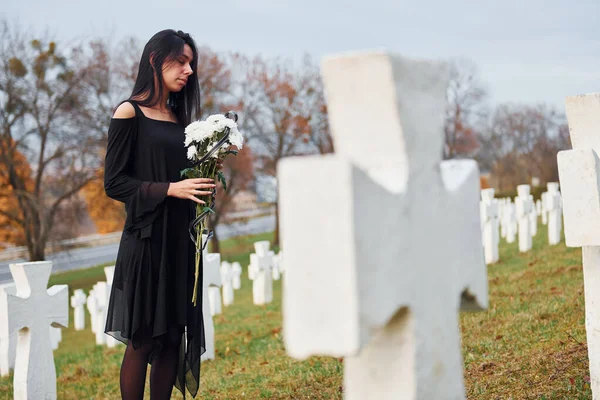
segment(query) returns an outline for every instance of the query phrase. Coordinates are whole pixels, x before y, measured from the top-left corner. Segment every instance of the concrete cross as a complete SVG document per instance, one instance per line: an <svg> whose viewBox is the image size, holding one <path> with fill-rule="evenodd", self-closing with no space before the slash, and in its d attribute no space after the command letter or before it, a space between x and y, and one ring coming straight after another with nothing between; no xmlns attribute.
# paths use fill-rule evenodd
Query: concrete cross
<svg viewBox="0 0 600 400"><path fill-rule="evenodd" d="M57 285L47 288L48 281L52 268L52 262L46 261L10 265L11 274L16 285L16 294L6 293L6 309L0 309L0 320L8 321L8 324L0 326L0 337L6 338L12 333L18 330L18 338L14 376L14 400L37 399L56 399L56 373L51 344L49 326L66 328L68 324L68 285Z"/></svg>
<svg viewBox="0 0 600 400"><path fill-rule="evenodd" d="M232 266L229 262L223 261L220 268L222 287L223 294L222 298L224 307L233 304L234 300L234 289L232 284L233 276Z"/></svg>
<svg viewBox="0 0 600 400"><path fill-rule="evenodd" d="M269 250L269 241L259 241L254 243L255 253L250 254L250 264L248 268L250 279L253 280L253 301L255 305L262 305L271 303L273 298L272 291L272 280L273 252Z"/></svg>
<svg viewBox="0 0 600 400"><path fill-rule="evenodd" d="M211 286L221 286L220 267L220 253L208 253L207 247L203 251L203 274L202 301L205 336L206 351L201 358L202 361L215 358L215 343L214 324L212 316L208 293ZM206 241L207 235L203 235L203 243Z"/></svg>
<svg viewBox="0 0 600 400"><path fill-rule="evenodd" d="M519 185L517 188L518 195L515 199L516 213L518 224L519 250L521 252L528 252L532 248L531 225L530 214L533 206L530 195L530 185Z"/></svg>
<svg viewBox="0 0 600 400"><path fill-rule="evenodd" d="M483 189L481 192L481 202L480 207L483 229L483 241L485 258L486 264L492 264L498 262L499 258L499 253L498 249L499 243L499 234L498 201L494 198L495 190L491 188L489 189Z"/></svg>
<svg viewBox="0 0 600 400"><path fill-rule="evenodd" d="M7 376L10 374L10 370L14 369L14 366L16 354L16 346L18 335L16 331L10 334L8 338L4 338L0 334L0 376ZM16 293L16 284L13 283L0 284L0 309L7 310L7 293L14 296ZM0 322L0 326L8 326L8 313L0 313L3 319Z"/></svg>
<svg viewBox="0 0 600 400"><path fill-rule="evenodd" d="M566 97L566 110L572 146L573 150L558 152L559 177L562 190L562 205L564 209L565 237L567 247L582 247L584 282L587 341L591 384L594 399L600 398L600 310L598 306L600 302L600 160L600 93ZM547 199L546 210L554 209L552 202L552 194ZM557 186L548 187L553 191L557 191ZM548 217L548 226L551 222L551 211Z"/></svg>
<svg viewBox="0 0 600 400"><path fill-rule="evenodd" d="M284 333L286 349L291 356L302 359L316 353L345 358L345 398L350 399L464 399L458 309L481 309L487 307L487 283L479 216L480 183L477 163L471 160L441 161L445 97L448 81L448 71L446 65L425 61L415 61L382 52L336 55L325 60L322 69L335 154L284 158L278 165L281 238L286 260L284 279ZM308 197L305 193L307 182L313 189Z"/></svg>
<svg viewBox="0 0 600 400"><path fill-rule="evenodd" d="M86 303L87 297L82 289L76 289L71 299L71 306L74 310L74 326L76 331L83 330L85 327L85 313L84 306Z"/></svg>
<svg viewBox="0 0 600 400"><path fill-rule="evenodd" d="M242 269L240 263L236 261L236 262L231 263L233 276L232 281L233 288L238 291L241 287L241 277Z"/></svg>

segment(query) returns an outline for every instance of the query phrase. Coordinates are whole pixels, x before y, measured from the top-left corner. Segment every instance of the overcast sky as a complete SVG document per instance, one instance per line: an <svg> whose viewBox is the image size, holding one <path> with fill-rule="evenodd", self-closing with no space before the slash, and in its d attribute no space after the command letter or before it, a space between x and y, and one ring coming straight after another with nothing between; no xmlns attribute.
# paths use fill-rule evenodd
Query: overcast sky
<svg viewBox="0 0 600 400"><path fill-rule="evenodd" d="M349 1L337 0L217 0L210 2L202 0L132 0L128 1L44 0L2 0L0 16L34 31L47 29L59 38L138 36L144 43L157 31L167 28L181 29L192 34L198 44L208 45L216 50L233 50L251 54L277 55L297 58L306 51L318 58L326 54L340 51L384 48L409 56L424 58L468 57L474 61L495 102L546 102L562 109L565 96L600 91L600 0L426 0L414 1L392 0Z"/></svg>

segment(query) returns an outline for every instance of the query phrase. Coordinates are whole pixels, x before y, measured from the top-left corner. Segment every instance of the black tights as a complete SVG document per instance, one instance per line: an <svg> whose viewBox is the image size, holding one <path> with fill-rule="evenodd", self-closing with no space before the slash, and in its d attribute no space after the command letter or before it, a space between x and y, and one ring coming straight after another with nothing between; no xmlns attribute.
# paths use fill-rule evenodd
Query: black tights
<svg viewBox="0 0 600 400"><path fill-rule="evenodd" d="M151 400L169 400L176 379L178 356L182 334L180 330L174 329L166 333L160 352L153 356L150 377L150 384ZM122 400L143 400L147 367L153 348L153 339L140 340L138 349L134 348L130 340L127 345L120 372L120 382Z"/></svg>

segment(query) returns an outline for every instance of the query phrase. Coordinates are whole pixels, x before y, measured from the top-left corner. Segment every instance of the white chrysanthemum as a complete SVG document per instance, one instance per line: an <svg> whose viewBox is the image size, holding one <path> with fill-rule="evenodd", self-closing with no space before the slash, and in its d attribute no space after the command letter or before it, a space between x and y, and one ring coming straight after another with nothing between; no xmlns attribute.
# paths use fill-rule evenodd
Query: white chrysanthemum
<svg viewBox="0 0 600 400"><path fill-rule="evenodd" d="M237 147L237 148L241 150L243 146L243 137L239 131L235 128L231 130L231 131L228 139L230 144Z"/></svg>
<svg viewBox="0 0 600 400"><path fill-rule="evenodd" d="M190 143L195 142L199 143L210 137L214 136L214 130L211 125L204 121L194 121L186 127L185 132L186 135L185 144L189 145Z"/></svg>
<svg viewBox="0 0 600 400"><path fill-rule="evenodd" d="M212 114L214 115L210 115L206 120L206 122L212 125L218 125L221 120L227 119L224 115L220 114Z"/></svg>
<svg viewBox="0 0 600 400"><path fill-rule="evenodd" d="M188 159L193 160L195 159L196 153L197 151L196 146L193 145L188 147L187 156Z"/></svg>

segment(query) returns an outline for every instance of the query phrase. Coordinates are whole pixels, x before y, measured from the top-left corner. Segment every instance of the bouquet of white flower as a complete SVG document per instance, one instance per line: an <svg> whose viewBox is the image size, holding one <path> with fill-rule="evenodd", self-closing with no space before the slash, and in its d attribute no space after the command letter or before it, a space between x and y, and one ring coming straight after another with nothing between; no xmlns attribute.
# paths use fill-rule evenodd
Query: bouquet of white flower
<svg viewBox="0 0 600 400"><path fill-rule="evenodd" d="M230 111L224 115L218 114L211 115L204 121L194 121L185 128L185 139L184 146L188 148L187 157L193 162L192 166L181 171L181 176L188 178L207 178L216 179L222 183L226 191L226 182L223 173L217 170L217 160L222 159L230 154L236 155L243 145L243 137L237 127L237 113ZM189 226L189 234L196 247L195 262L195 281L192 302L196 306L199 277L199 265L203 250L212 236L212 232L205 232L205 218L213 212L214 200L214 191L212 196L201 196L200 200L205 201L204 205L196 203L196 217ZM202 232L208 233L208 238L203 245L202 241ZM235 150L231 149L233 145Z"/></svg>

